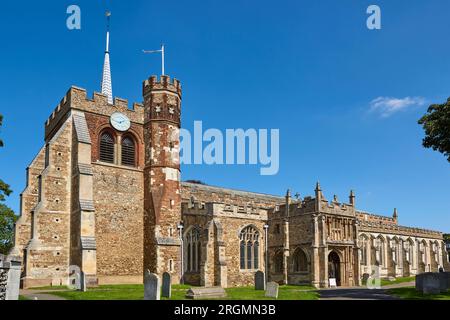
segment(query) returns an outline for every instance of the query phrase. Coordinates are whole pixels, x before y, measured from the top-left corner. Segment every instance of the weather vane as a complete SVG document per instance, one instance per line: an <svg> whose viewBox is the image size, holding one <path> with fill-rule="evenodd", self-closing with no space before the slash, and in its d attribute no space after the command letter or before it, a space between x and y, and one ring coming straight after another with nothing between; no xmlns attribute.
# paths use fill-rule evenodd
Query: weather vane
<svg viewBox="0 0 450 320"><path fill-rule="evenodd" d="M161 46L161 49L157 50L151 50L149 51L143 50L143 53L148 54L157 53L161 53L162 61L162 75L165 75L165 46L163 43Z"/></svg>

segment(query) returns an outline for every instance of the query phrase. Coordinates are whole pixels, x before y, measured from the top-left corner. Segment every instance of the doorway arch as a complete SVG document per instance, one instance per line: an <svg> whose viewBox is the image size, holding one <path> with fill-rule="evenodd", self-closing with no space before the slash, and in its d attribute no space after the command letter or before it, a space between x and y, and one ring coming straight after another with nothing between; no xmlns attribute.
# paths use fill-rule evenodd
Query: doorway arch
<svg viewBox="0 0 450 320"><path fill-rule="evenodd" d="M328 261L328 278L331 279L336 279L336 282L337 286L341 286L341 274L340 267L341 263L339 255L334 251L329 252Z"/></svg>

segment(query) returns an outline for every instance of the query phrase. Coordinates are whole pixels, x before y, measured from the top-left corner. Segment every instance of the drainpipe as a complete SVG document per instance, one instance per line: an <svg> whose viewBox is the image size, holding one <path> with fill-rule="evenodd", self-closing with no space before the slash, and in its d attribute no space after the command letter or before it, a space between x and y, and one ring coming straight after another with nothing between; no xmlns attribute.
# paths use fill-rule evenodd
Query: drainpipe
<svg viewBox="0 0 450 320"><path fill-rule="evenodd" d="M265 277L266 283L268 283L269 277L268 272L269 274L269 258L268 239L268 231L269 225L267 224L264 225L265 235Z"/></svg>

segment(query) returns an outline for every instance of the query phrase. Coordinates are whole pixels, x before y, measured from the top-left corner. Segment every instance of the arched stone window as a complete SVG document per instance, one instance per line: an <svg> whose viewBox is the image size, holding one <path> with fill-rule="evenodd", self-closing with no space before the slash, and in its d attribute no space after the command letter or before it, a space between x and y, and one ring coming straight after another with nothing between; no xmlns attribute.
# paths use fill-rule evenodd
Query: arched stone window
<svg viewBox="0 0 450 320"><path fill-rule="evenodd" d="M254 270L259 268L259 247L260 249L259 240L259 233L253 226L248 226L241 231L240 236L240 268L243 270Z"/></svg>
<svg viewBox="0 0 450 320"><path fill-rule="evenodd" d="M283 273L283 259L284 261L283 253L284 252L280 251L276 253L274 257L274 268L275 273Z"/></svg>
<svg viewBox="0 0 450 320"><path fill-rule="evenodd" d="M296 272L307 272L308 270L308 262L307 257L305 253L301 248L297 248L294 252L293 257L293 271Z"/></svg>
<svg viewBox="0 0 450 320"><path fill-rule="evenodd" d="M196 228L192 228L185 234L184 238L185 272L200 272L201 252L200 229Z"/></svg>
<svg viewBox="0 0 450 320"><path fill-rule="evenodd" d="M115 140L113 135L109 132L103 132L100 138L100 152L99 157L100 161L110 163L114 163L114 150Z"/></svg>
<svg viewBox="0 0 450 320"><path fill-rule="evenodd" d="M129 136L125 136L122 140L121 160L121 164L123 165L130 166L136 166L136 150L135 143L133 138Z"/></svg>
<svg viewBox="0 0 450 320"><path fill-rule="evenodd" d="M378 237L378 238L374 240L375 254L375 264L379 266L384 266L385 264L385 253L386 255L385 248L385 239L381 236Z"/></svg>
<svg viewBox="0 0 450 320"><path fill-rule="evenodd" d="M368 244L369 246L368 240L364 235L360 240L361 259L360 263L365 266L367 265L368 251Z"/></svg>

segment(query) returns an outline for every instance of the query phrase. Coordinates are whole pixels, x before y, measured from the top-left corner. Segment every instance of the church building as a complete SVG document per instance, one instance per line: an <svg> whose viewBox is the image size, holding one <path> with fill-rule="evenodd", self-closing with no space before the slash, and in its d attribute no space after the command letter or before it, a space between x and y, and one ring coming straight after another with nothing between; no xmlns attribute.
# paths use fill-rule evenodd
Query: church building
<svg viewBox="0 0 450 320"><path fill-rule="evenodd" d="M328 287L333 281L339 286L361 285L363 279L377 272L383 278L407 276L450 267L442 232L399 226L397 209L389 217L372 214L358 209L355 193L350 191L348 201L339 201L336 196L329 202L319 183L308 197L277 196L222 188L191 182L182 182L180 170L180 134L182 109L182 89L180 81L165 75L144 80L142 88L143 102L130 105L126 99L113 98L109 57L109 31L101 92L89 97L85 89L72 86L48 118L44 127L44 144L26 170L26 186L21 196L20 217L16 225L15 244L12 254L20 256L23 262L22 284L25 288L52 285L67 285L74 266L84 272L89 285L142 283L144 272L148 270L159 275L168 272L175 283L226 287L252 285L256 271L265 271L268 280L286 284L310 284L317 287Z"/></svg>

